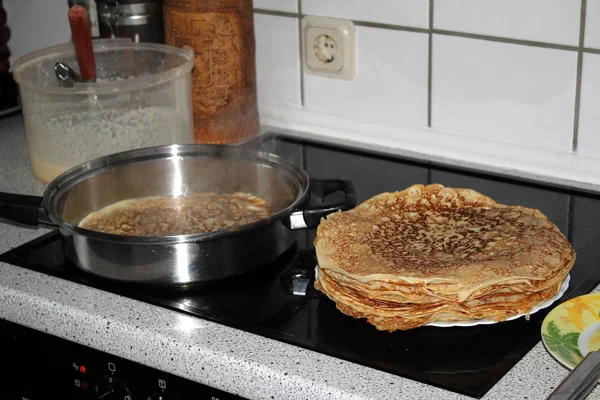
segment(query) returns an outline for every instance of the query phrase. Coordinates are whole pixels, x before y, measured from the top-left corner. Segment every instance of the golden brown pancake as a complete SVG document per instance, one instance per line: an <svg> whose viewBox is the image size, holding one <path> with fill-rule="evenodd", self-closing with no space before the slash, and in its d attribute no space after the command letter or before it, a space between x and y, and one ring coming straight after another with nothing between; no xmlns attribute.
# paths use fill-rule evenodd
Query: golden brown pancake
<svg viewBox="0 0 600 400"><path fill-rule="evenodd" d="M351 210L329 215L319 226L315 243L320 275L315 286L336 302L339 310L358 318L366 318L379 329L391 330L412 328L426 323L476 319L489 319L500 321L517 314L527 313L531 308L555 295L575 261L575 253L566 238L540 211L524 207L498 204L490 198L470 189L456 189L434 184L428 186L414 185L401 192L379 194Z"/></svg>
<svg viewBox="0 0 600 400"><path fill-rule="evenodd" d="M177 197L147 197L123 200L110 205L88 215L79 223L79 227L100 232L132 236L165 236L203 233L235 228L244 225L266 218L271 214L269 203L261 198L245 193L223 194L202 193Z"/></svg>

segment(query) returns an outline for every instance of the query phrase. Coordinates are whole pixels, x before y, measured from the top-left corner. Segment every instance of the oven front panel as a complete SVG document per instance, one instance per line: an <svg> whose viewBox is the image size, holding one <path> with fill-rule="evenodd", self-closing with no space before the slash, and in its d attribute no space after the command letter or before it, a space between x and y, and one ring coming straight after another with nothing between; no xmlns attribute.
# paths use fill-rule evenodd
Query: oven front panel
<svg viewBox="0 0 600 400"><path fill-rule="evenodd" d="M0 344L2 384L1 398L26 400L51 399L156 400L188 400L221 400L240 399L240 397L151 368L44 333L37 331L0 319Z"/></svg>

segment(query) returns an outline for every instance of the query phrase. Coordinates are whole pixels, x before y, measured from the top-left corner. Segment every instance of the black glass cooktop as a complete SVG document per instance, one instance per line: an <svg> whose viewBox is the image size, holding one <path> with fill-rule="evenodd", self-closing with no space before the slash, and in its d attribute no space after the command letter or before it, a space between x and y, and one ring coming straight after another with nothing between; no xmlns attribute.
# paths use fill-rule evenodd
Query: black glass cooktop
<svg viewBox="0 0 600 400"><path fill-rule="evenodd" d="M316 261L312 244L315 230L297 231L297 244L273 263L245 275L212 284L184 290L142 289L125 285L117 285L90 277L66 262L58 232L53 232L0 256L0 260L193 315L260 335L474 397L481 397L540 340L540 325L548 310L537 312L528 322L523 318L500 324L449 328L424 327L407 331L391 333L378 331L364 321L351 318L338 311L330 300L313 288ZM349 179L355 183L359 202L381 192L399 190L416 183L441 183L449 186L474 188L502 203L523 205L540 209L563 231L577 252L577 261L571 273L570 287L562 300L589 292L600 282L600 196L568 189L445 167L429 163L391 157L273 135L248 144L280 155L304 167L312 177Z"/></svg>

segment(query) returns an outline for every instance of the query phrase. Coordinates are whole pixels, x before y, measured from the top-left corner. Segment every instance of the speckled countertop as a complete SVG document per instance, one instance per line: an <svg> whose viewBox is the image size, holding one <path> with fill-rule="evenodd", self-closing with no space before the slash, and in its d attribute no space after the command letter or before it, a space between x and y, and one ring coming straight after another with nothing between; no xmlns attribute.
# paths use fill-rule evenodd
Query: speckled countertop
<svg viewBox="0 0 600 400"><path fill-rule="evenodd" d="M427 399L442 398L446 400L469 398L454 393L341 360L158 307L14 266L0 263L0 318L53 334L60 337L226 391L252 399ZM484 399L545 399L567 374L567 370L556 362L539 343L496 385L488 392ZM45 186L34 178L29 169L22 117L16 116L0 120L0 191L42 195ZM0 254L45 233L46 229L33 229L1 223L0 228ZM596 388L589 398L600 399L600 389Z"/></svg>

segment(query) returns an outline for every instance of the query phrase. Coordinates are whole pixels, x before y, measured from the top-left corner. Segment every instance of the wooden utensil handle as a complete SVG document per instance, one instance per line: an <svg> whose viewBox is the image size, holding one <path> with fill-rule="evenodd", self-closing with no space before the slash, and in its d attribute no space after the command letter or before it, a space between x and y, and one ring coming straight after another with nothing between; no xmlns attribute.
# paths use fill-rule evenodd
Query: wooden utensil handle
<svg viewBox="0 0 600 400"><path fill-rule="evenodd" d="M95 59L93 51L88 15L86 9L78 4L69 9L68 16L72 34L73 42L80 70L80 74L83 80L92 82L96 80L96 74Z"/></svg>

